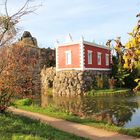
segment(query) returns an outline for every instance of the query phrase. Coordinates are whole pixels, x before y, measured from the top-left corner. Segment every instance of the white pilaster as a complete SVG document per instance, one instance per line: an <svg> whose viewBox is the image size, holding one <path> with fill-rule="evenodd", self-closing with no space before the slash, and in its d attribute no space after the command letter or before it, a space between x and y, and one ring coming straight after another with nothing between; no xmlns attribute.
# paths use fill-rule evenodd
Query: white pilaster
<svg viewBox="0 0 140 140"><path fill-rule="evenodd" d="M81 70L84 70L85 68L85 56L84 45L84 41L82 40L80 44L80 66Z"/></svg>
<svg viewBox="0 0 140 140"><path fill-rule="evenodd" d="M56 55L55 53L56 61L56 71L57 71L59 66L58 59L59 55L58 57L58 46L56 46Z"/></svg>

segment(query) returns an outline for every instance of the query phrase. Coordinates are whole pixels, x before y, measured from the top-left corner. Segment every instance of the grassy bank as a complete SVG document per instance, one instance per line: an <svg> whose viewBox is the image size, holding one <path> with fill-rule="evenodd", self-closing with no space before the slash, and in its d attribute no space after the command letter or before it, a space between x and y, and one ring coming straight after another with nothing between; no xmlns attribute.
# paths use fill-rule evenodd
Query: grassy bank
<svg viewBox="0 0 140 140"><path fill-rule="evenodd" d="M17 105L19 106L15 106L21 109L33 112L35 112L49 116L57 118L60 118L65 120L79 123L92 126L99 128L101 128L111 131L118 132L123 134L132 135L130 136L140 137L140 128L136 128L128 129L120 127L103 122L99 121L101 122L95 120L85 119L81 119L80 117L72 115L73 114L68 114L60 111L51 106L47 107L48 108L43 108L36 106L27 106L19 105L21 106Z"/></svg>
<svg viewBox="0 0 140 140"><path fill-rule="evenodd" d="M5 114L0 114L0 140L85 140L85 138L83 138L67 133L60 131L51 127L51 126L43 124L38 121L32 120L28 118L14 115L7 113Z"/></svg>
<svg viewBox="0 0 140 140"><path fill-rule="evenodd" d="M106 89L96 90L92 90L87 93L92 96L92 95L95 96L107 96L110 95L108 96L113 95L114 97L115 93L117 95L121 95L126 94L130 92L130 89L126 89L125 87L125 89L121 88L117 88L113 89ZM131 93L132 93L132 92L131 91Z"/></svg>
<svg viewBox="0 0 140 140"><path fill-rule="evenodd" d="M112 95L116 95L114 94L119 95L126 94L130 92L130 94L131 92L132 94L131 89L125 88L116 88L112 89L99 89L93 90L95 89L88 91L88 95L99 96ZM47 93L48 96L52 96L53 94L53 89L52 88L48 88Z"/></svg>

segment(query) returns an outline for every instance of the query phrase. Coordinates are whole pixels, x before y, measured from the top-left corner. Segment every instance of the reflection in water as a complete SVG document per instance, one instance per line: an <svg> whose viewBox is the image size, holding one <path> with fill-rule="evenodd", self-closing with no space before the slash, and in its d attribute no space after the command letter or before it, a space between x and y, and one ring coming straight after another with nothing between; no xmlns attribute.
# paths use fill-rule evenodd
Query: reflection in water
<svg viewBox="0 0 140 140"><path fill-rule="evenodd" d="M127 128L136 127L140 126L140 108L136 110L136 111L131 118L131 122L130 120L128 123L126 123L124 127Z"/></svg>
<svg viewBox="0 0 140 140"><path fill-rule="evenodd" d="M137 100L134 101L134 100L131 101L132 97L134 99L139 98L140 100L139 96L133 95L129 93L130 94L112 96L92 97L94 96L74 97L55 97L53 100L54 103L56 107L65 112L72 113L79 116L83 118L88 118L93 119L106 121L111 124L114 124L118 126L126 126L127 123L130 123L133 115L139 107L138 106Z"/></svg>

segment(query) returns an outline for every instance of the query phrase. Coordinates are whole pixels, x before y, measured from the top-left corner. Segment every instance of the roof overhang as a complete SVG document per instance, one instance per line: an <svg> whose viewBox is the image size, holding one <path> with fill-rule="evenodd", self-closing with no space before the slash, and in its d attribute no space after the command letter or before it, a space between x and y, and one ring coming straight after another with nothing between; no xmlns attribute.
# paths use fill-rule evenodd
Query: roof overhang
<svg viewBox="0 0 140 140"><path fill-rule="evenodd" d="M86 41L71 41L73 42L59 44L56 45L57 48L60 47L74 45L78 44L89 45L94 47L103 48L101 49L111 50L111 48L107 48L105 45L101 45L94 43Z"/></svg>

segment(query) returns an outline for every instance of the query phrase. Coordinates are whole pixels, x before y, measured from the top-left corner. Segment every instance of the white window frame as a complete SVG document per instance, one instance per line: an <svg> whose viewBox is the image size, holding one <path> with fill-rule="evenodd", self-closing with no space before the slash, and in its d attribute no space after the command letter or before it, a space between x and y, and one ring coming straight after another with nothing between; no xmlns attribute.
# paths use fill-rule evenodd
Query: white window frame
<svg viewBox="0 0 140 140"><path fill-rule="evenodd" d="M66 52L65 50L65 56L66 60L64 61L66 61L66 65L71 65L72 61L71 52L71 50L67 50Z"/></svg>
<svg viewBox="0 0 140 140"><path fill-rule="evenodd" d="M88 50L88 64L92 64L92 51L90 50Z"/></svg>
<svg viewBox="0 0 140 140"><path fill-rule="evenodd" d="M109 54L106 54L105 57L106 62L106 66L109 66Z"/></svg>
<svg viewBox="0 0 140 140"><path fill-rule="evenodd" d="M97 64L100 65L101 65L101 57L102 53L101 52L97 52Z"/></svg>

